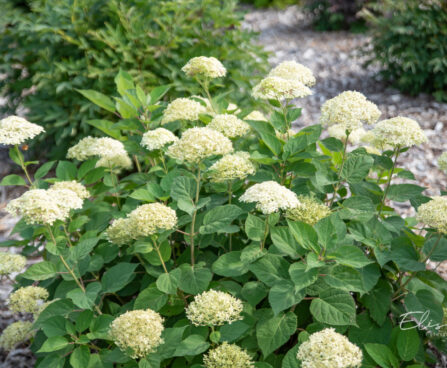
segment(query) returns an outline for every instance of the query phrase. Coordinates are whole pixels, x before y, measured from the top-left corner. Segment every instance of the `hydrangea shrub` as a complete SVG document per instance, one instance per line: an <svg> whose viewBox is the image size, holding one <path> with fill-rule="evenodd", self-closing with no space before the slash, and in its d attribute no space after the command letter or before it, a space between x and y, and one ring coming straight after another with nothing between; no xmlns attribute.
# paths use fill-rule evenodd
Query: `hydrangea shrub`
<svg viewBox="0 0 447 368"><path fill-rule="evenodd" d="M20 247L22 255L0 253L0 277L13 279L16 290L9 296L9 308L27 318L8 327L0 337L0 347L9 351L19 344L30 343L39 368L61 367L86 368L109 367L278 368L433 367L445 347L447 284L437 273L426 269L426 262L447 260L447 196L425 197L423 187L413 183L397 184L396 178L414 180L412 173L397 166L400 154L428 140L416 121L402 116L380 121L380 110L362 94L349 90L324 103L320 123L295 132L291 127L302 111L291 102L298 97L302 102L316 82L310 70L292 61L280 65L253 89L253 96L262 100L264 111L247 111L230 104L226 93L211 95L209 86L228 76L222 62L206 57L192 60L182 69L203 88L203 95L177 99L168 104L160 101L166 90L158 87L147 94L124 72L116 78L120 97L107 107L119 118L114 121L100 120L96 125L108 138L86 137L69 148L66 160L45 162L31 176L23 145L42 130L36 125L13 117L0 121L0 143L11 144L10 156L24 171L25 176L9 175L0 184L27 187L26 193L7 204L6 211L22 217L13 230L21 240L7 240L2 247ZM392 206L396 202L409 203L417 215L402 217ZM99 93L83 93L101 107L110 99ZM41 257L41 261L25 269L25 257ZM329 129L330 138L320 138L323 129ZM440 168L445 170L445 156L440 157Z"/></svg>

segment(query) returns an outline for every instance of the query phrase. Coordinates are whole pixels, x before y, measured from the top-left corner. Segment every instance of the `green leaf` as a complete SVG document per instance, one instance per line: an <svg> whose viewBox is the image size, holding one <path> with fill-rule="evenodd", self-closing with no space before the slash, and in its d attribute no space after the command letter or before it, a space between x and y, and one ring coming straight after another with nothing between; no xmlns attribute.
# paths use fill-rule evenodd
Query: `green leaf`
<svg viewBox="0 0 447 368"><path fill-rule="evenodd" d="M123 262L112 267L105 272L101 280L103 288L103 293L112 293L120 290L130 282L135 276L134 272L138 264L127 263Z"/></svg>
<svg viewBox="0 0 447 368"><path fill-rule="evenodd" d="M263 282L267 285L271 287L278 282L289 278L288 272L289 264L283 257L269 254L268 254L249 265L249 270L254 273L259 280Z"/></svg>
<svg viewBox="0 0 447 368"><path fill-rule="evenodd" d="M212 271L218 275L226 277L235 277L243 275L248 272L248 264L241 261L241 256L242 252L238 251L234 251L232 252L226 253L222 255L213 263L212 267Z"/></svg>
<svg viewBox="0 0 447 368"><path fill-rule="evenodd" d="M433 333L437 333L438 331L436 327L438 325L442 325L443 321L443 311L441 303L438 302L434 294L430 291L426 289L417 291L414 295L412 292L408 293L404 300L404 304L407 312L410 314L402 316L402 320L408 320L411 318L418 324L427 328L427 330Z"/></svg>
<svg viewBox="0 0 447 368"><path fill-rule="evenodd" d="M56 177L62 180L74 180L76 179L77 169L75 165L71 162L67 161L60 161L56 168Z"/></svg>
<svg viewBox="0 0 447 368"><path fill-rule="evenodd" d="M94 282L87 285L85 294L81 289L77 288L72 290L67 293L67 297L72 299L73 303L80 308L85 309L91 309L95 304L96 299L98 295L101 290L101 284L98 282Z"/></svg>
<svg viewBox="0 0 447 368"><path fill-rule="evenodd" d="M130 74L120 69L114 80L116 85L117 89L121 96L125 96L129 90L135 89L135 85L134 84L132 78Z"/></svg>
<svg viewBox="0 0 447 368"><path fill-rule="evenodd" d="M291 312L281 313L276 316L272 316L261 319L258 323L256 329L256 335L258 343L264 357L268 356L274 351L280 347L288 341L291 335L295 333L297 326L297 316Z"/></svg>
<svg viewBox="0 0 447 368"><path fill-rule="evenodd" d="M295 287L294 283L288 280L283 280L274 285L270 290L268 298L273 311L275 316L282 311L291 307L297 304L302 300L305 295L304 290L299 290Z"/></svg>
<svg viewBox="0 0 447 368"><path fill-rule="evenodd" d="M405 271L421 271L425 270L425 264L419 261L419 255L409 238L399 237L392 240L391 259L399 266L400 270Z"/></svg>
<svg viewBox="0 0 447 368"><path fill-rule="evenodd" d="M259 134L261 138L267 146L273 153L276 157L280 155L282 149L282 145L280 141L276 136L276 133L273 127L269 123L261 121L248 121L251 127Z"/></svg>
<svg viewBox="0 0 447 368"><path fill-rule="evenodd" d="M89 328L91 332L87 336L88 338L93 339L98 339L96 338L105 339L110 339L109 335L110 325L114 319L114 317L106 314L102 314L93 318L90 324Z"/></svg>
<svg viewBox="0 0 447 368"><path fill-rule="evenodd" d="M164 293L157 288L155 284L148 287L139 293L135 301L134 306L135 309L145 309L149 308L155 310L153 311L158 311L165 305L169 298L169 296Z"/></svg>
<svg viewBox="0 0 447 368"><path fill-rule="evenodd" d="M371 357L380 367L385 368L399 368L399 362L397 358L390 349L386 345L373 343L369 343L364 345L367 352Z"/></svg>
<svg viewBox="0 0 447 368"><path fill-rule="evenodd" d="M249 239L256 241L260 241L263 239L265 230L265 221L258 217L251 214L248 214L247 218L245 222L245 231Z"/></svg>
<svg viewBox="0 0 447 368"><path fill-rule="evenodd" d="M42 178L47 175L54 165L56 161L50 161L45 163L38 169L37 169L34 175L34 179L38 179Z"/></svg>
<svg viewBox="0 0 447 368"><path fill-rule="evenodd" d="M340 218L344 220L354 220L362 222L365 222L371 219L374 215L376 207L373 203L370 198L363 196L354 196L344 200L342 204L342 208L338 212Z"/></svg>
<svg viewBox="0 0 447 368"><path fill-rule="evenodd" d="M402 329L402 326L398 331L396 344L398 353L402 360L409 361L415 358L419 350L420 345L421 341L419 335L417 331L416 326L413 325L408 327L403 327L409 329Z"/></svg>
<svg viewBox="0 0 447 368"><path fill-rule="evenodd" d="M384 280L379 280L375 288L362 297L362 301L369 311L372 319L380 326L384 323L387 315L390 310L391 306L391 301L393 292L390 284Z"/></svg>
<svg viewBox="0 0 447 368"><path fill-rule="evenodd" d="M107 96L99 92L92 90L81 90L77 89L76 91L78 92L95 104L110 112L115 112L115 104L114 104L112 99L111 99Z"/></svg>
<svg viewBox="0 0 447 368"><path fill-rule="evenodd" d="M198 335L190 335L178 345L173 355L174 356L194 356L202 353L208 349L210 345L209 343L205 341L205 337Z"/></svg>
<svg viewBox="0 0 447 368"><path fill-rule="evenodd" d="M84 346L80 346L74 350L70 356L69 362L73 368L83 368L88 367L89 362L90 358L90 351L88 347Z"/></svg>
<svg viewBox="0 0 447 368"><path fill-rule="evenodd" d="M38 351L40 353L45 353L60 350L66 347L69 343L67 339L61 336L53 336L55 337L51 337L46 340Z"/></svg>
<svg viewBox="0 0 447 368"><path fill-rule="evenodd" d="M388 199L398 202L404 202L410 200L419 196L426 188L412 184L396 184L390 186L387 196Z"/></svg>
<svg viewBox="0 0 447 368"><path fill-rule="evenodd" d="M153 105L158 101L168 92L171 87L171 85L161 85L163 86L158 86L153 89L150 94L151 100L151 104L153 104Z"/></svg>
<svg viewBox="0 0 447 368"><path fill-rule="evenodd" d="M255 281L251 281L246 283L245 283L241 291L242 296L246 300L254 307L267 296L268 292L268 289L263 283Z"/></svg>
<svg viewBox="0 0 447 368"><path fill-rule="evenodd" d="M447 239L445 238L441 238L438 244L438 238L437 236L426 240L424 244L423 251L425 255L430 255L430 260L436 262L441 262L445 260L447 260ZM436 245L436 247L432 252L432 250Z"/></svg>
<svg viewBox="0 0 447 368"><path fill-rule="evenodd" d="M87 120L87 123L92 126L103 132L107 135L111 137L116 139L120 139L121 137L120 129L116 128L112 122L107 120L95 119L91 120Z"/></svg>
<svg viewBox="0 0 447 368"><path fill-rule="evenodd" d="M243 213L242 209L235 205L228 204L228 205L219 206L212 209L205 214L203 221L203 226L201 226L199 230L201 234L226 233L232 233L236 232L240 229L230 223Z"/></svg>
<svg viewBox="0 0 447 368"><path fill-rule="evenodd" d="M288 227L283 226L270 227L270 236L272 240L274 246L283 254L289 256L293 259L297 259L303 254L304 250L298 243L292 235Z"/></svg>
<svg viewBox="0 0 447 368"><path fill-rule="evenodd" d="M339 325L356 325L356 310L354 301L351 295L347 292L335 289L327 289L320 293L319 298L312 300L310 308L311 313L317 321L327 324L336 326Z"/></svg>
<svg viewBox="0 0 447 368"><path fill-rule="evenodd" d="M328 258L333 258L339 264L356 268L360 268L364 267L369 264L373 263L373 261L367 258L363 251L359 248L355 246L342 246L337 249L332 255L328 256Z"/></svg>
<svg viewBox="0 0 447 368"><path fill-rule="evenodd" d="M317 253L321 250L318 244L318 236L315 230L309 225L305 223L298 221L293 221L287 220L288 225L291 233L299 244L301 246L306 249L311 250Z"/></svg>
<svg viewBox="0 0 447 368"><path fill-rule="evenodd" d="M181 275L179 281L179 288L183 291L191 294L196 295L206 290L212 278L212 272L207 268L198 268L197 266L193 268L188 264L182 264L180 267L181 271Z"/></svg>
<svg viewBox="0 0 447 368"><path fill-rule="evenodd" d="M27 185L25 181L21 176L13 174L12 174L3 178L0 183L0 186L25 186Z"/></svg>
<svg viewBox="0 0 447 368"><path fill-rule="evenodd" d="M299 347L299 344L296 344L286 353L282 362L281 368L299 368L300 366L299 360L298 362L297 359L297 355Z"/></svg>
<svg viewBox="0 0 447 368"><path fill-rule="evenodd" d="M319 272L318 268L313 268L307 271L307 267L305 263L293 263L290 267L288 272L289 272L291 280L293 281L295 286L297 290L303 289L311 285L317 281Z"/></svg>
<svg viewBox="0 0 447 368"><path fill-rule="evenodd" d="M38 280L46 280L53 277L57 275L57 268L55 264L47 261L42 261L31 266L21 275L25 278L37 281Z"/></svg>
<svg viewBox="0 0 447 368"><path fill-rule="evenodd" d="M179 283L179 280L181 276L181 271L180 269L176 269L168 273L164 273L159 276L156 282L157 288L161 291L168 294L176 294Z"/></svg>
<svg viewBox="0 0 447 368"><path fill-rule="evenodd" d="M343 168L341 172L341 178L345 180L351 184L357 183L363 180L368 174L373 165L374 161L372 157L368 155L354 154L350 153L352 154L348 154L348 157L345 162Z"/></svg>

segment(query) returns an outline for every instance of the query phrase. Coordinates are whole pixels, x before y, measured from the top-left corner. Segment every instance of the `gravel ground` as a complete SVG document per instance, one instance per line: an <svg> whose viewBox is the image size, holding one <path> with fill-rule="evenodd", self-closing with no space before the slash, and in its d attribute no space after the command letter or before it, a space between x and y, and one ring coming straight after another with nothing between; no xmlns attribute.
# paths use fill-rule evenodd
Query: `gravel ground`
<svg viewBox="0 0 447 368"><path fill-rule="evenodd" d="M385 118L401 115L415 119L421 124L430 140L429 144L414 148L400 158L400 164L414 173L418 182L427 187L427 195L438 195L440 191L447 189L447 177L436 168L436 161L441 152L447 151L447 104L438 103L432 97L425 95L414 97L407 96L388 86L375 77L377 71L372 67L366 70L361 67L363 59L359 52L360 48L368 44L369 40L368 35L356 35L346 32L316 32L309 28L309 21L297 7L290 7L284 10L251 10L245 19L244 26L260 32L259 42L272 54L270 62L275 65L282 61L293 59L311 68L317 79L313 95L298 102L303 109L302 116L297 123L297 127L318 123L321 105L327 100L346 90L355 90L361 92L378 105ZM28 349L22 346L7 355L0 351L0 366L4 368L15 367L25 368L34 366L34 360ZM4 240L17 220L2 212L6 199L16 197L18 193L6 192L4 187L0 187L0 241ZM11 287L4 282L0 287L0 331L17 318L5 309L5 299ZM438 272L447 280L447 265L429 264L430 268L438 266ZM9 169L7 164L0 166L0 176L5 175ZM0 150L0 159L3 164L6 160L5 151ZM447 363L443 362L438 367L447 367ZM410 213L404 205L401 211Z"/></svg>

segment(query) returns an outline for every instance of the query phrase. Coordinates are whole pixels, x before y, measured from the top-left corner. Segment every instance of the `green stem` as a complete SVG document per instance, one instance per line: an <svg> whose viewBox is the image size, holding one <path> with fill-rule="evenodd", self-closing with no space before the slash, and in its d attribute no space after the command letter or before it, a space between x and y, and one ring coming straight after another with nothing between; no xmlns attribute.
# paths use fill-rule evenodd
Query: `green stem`
<svg viewBox="0 0 447 368"><path fill-rule="evenodd" d="M286 126L286 135L285 135L287 139L286 139L287 141L289 136L288 133L289 129L291 129L291 124L289 124L287 117L287 102L285 102L284 106L280 101L282 111L284 118Z"/></svg>
<svg viewBox="0 0 447 368"><path fill-rule="evenodd" d="M73 246L70 239L70 234L68 232L65 224L63 224L64 233L65 233L67 241L69 246L71 247Z"/></svg>
<svg viewBox="0 0 447 368"><path fill-rule="evenodd" d="M197 213L197 209L195 209L192 218L191 226L190 239L191 264L193 268L195 263L194 256L195 246L194 242L195 230L195 225ZM194 206L196 207L197 204L199 199L200 185L201 176L200 161L198 164L198 168L196 182L196 193L195 197Z"/></svg>
<svg viewBox="0 0 447 368"><path fill-rule="evenodd" d="M341 175L346 159L347 153L347 149L349 136L351 132L347 132L346 137L346 139L344 143L344 147L343 151L342 160L340 167L337 174L337 183L334 189L334 194L329 203L329 207L331 207L337 195L341 182Z"/></svg>
<svg viewBox="0 0 447 368"><path fill-rule="evenodd" d="M384 193L379 209L378 213L378 217L380 217L384 205L387 197L391 182L395 169L397 161L400 151L400 147L395 148L394 157L395 155L393 162L391 170L389 175L388 178Z"/></svg>
<svg viewBox="0 0 447 368"><path fill-rule="evenodd" d="M165 272L165 273L169 273L166 267L165 263L163 259L157 243L154 239L153 242L153 243L160 260L162 265Z"/></svg>
<svg viewBox="0 0 447 368"><path fill-rule="evenodd" d="M264 249L269 229L269 215L266 215L265 223L265 227L264 232L263 239L261 243L261 248L260 246L261 252Z"/></svg>
<svg viewBox="0 0 447 368"><path fill-rule="evenodd" d="M112 177L113 187L114 185L115 196L117 204L118 209L121 209L121 205L120 200L118 186L118 178L116 174L114 173L112 168L111 167L110 172Z"/></svg>
<svg viewBox="0 0 447 368"><path fill-rule="evenodd" d="M138 172L141 172L142 170L140 164L136 155L133 155L134 160L137 168Z"/></svg>
<svg viewBox="0 0 447 368"><path fill-rule="evenodd" d="M201 79L197 79L198 83L200 84L204 91L206 96L209 101L212 108L215 113L217 113L217 111L214 105L213 101L209 92L209 82L210 81L206 80L203 82L199 80Z"/></svg>
<svg viewBox="0 0 447 368"><path fill-rule="evenodd" d="M160 151L160 158L166 175L167 173L168 175L168 172L164 157L163 153L164 152Z"/></svg>
<svg viewBox="0 0 447 368"><path fill-rule="evenodd" d="M34 185L32 180L31 179L24 162L23 157L19 149L18 145L15 145L15 149L20 162L20 165L25 174L28 181L31 187L35 186Z"/></svg>
<svg viewBox="0 0 447 368"><path fill-rule="evenodd" d="M233 196L232 188L232 180L228 181L228 194L229 192L228 203L231 204L232 202L232 194ZM230 232L229 237L229 250L231 253L232 249L232 235Z"/></svg>

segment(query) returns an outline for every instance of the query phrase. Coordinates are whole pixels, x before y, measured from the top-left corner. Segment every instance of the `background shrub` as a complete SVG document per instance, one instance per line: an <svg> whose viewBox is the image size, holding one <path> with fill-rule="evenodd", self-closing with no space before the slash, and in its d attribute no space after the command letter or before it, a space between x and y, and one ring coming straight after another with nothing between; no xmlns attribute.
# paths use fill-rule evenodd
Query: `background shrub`
<svg viewBox="0 0 447 368"><path fill-rule="evenodd" d="M255 6L260 8L267 7L274 7L283 8L292 5L298 4L302 2L301 0L242 0L243 3L251 4Z"/></svg>
<svg viewBox="0 0 447 368"><path fill-rule="evenodd" d="M157 0L150 1L140 0L121 1L115 0L34 0L13 2L2 0L2 14L0 18L0 72L6 76L0 83L2 94L8 101L2 113L14 113L20 105L27 109L27 118L44 126L48 133L37 140L40 150L51 150L52 157L61 157L70 143L93 131L87 120L110 115L107 111L101 111L83 98L75 89L95 89L111 95L114 89L114 78L119 69L127 70L143 88L149 88L168 83L173 85L172 93L181 95L188 91L194 94L198 91L196 85L185 79L180 69L190 57L205 54L227 60L226 66L233 77L224 81L233 100L242 105L247 104L246 93L256 79L254 76L265 68L266 54L251 43L253 34L240 29L241 14L236 10L236 1L204 0L171 1Z"/></svg>
<svg viewBox="0 0 447 368"><path fill-rule="evenodd" d="M159 100L167 88L155 88L147 94L123 71L115 78L119 95L114 101L101 93L82 91L88 98L117 113L125 106L129 117L96 124L110 137L101 139L99 151L94 140L71 148L69 156L82 160L47 162L26 180L16 174L5 177L0 184L39 187L38 196L51 200L29 201L29 191L8 205L9 212L15 208L24 216L13 229L22 238L0 244L6 247L23 247L22 255L44 257L16 278L13 312L24 312L34 305L34 325L15 325L3 333L0 345L7 348L34 335L31 347L37 357L37 368L58 367L88 368L231 367L236 358L241 367L272 368L300 367L297 355L308 360L309 366L328 366L319 360L335 355L342 368L358 367L361 348L363 367L434 367L437 360L436 350L445 351L445 335L447 284L434 270L426 270L426 260L442 261L447 259L447 197L431 199L423 195L424 188L414 183L394 184L395 177L413 179L412 173L396 166L400 153L427 139L417 122L402 118L378 122L372 130L374 147L350 146L350 133L361 128L363 119L374 125L381 112L359 92L347 92L327 102L323 108L323 124L342 127L341 140L334 138L319 139L323 128L319 123L295 132L289 129L302 112L289 100L267 100L263 106L270 115L250 114L257 119L248 121L243 111L229 121L226 91L198 104L195 115L177 108L177 120L171 120L174 111ZM311 93L296 78L291 64L275 69L275 76L256 89L258 95ZM408 203L416 210L424 206L423 217L400 217L389 200ZM24 162L18 144L9 153L24 170L34 162ZM230 140L211 128L220 129L228 124L239 132ZM297 65L298 76L312 86L311 72ZM114 154L133 158L134 169L114 158ZM10 272L24 266L21 260L6 263ZM213 365L212 360L226 354L229 364ZM74 192L61 199L57 189ZM221 157L232 147L240 154ZM113 161L128 168L119 172ZM9 138L21 138L20 130ZM151 138L154 149L147 150Z"/></svg>
<svg viewBox="0 0 447 368"><path fill-rule="evenodd" d="M417 1L413 0L405 1L381 1L371 5L370 10L363 13L365 17L371 24L372 37L371 48L367 51L369 58L368 64L378 64L381 69L380 74L403 92L415 95L422 92L433 94L438 100L447 101L447 65L446 61L447 49L447 3L443 1Z"/></svg>
<svg viewBox="0 0 447 368"><path fill-rule="evenodd" d="M322 31L350 30L355 31L364 31L365 27L364 20L358 17L357 14L368 0L305 0L305 9L313 16L313 25L315 29Z"/></svg>

